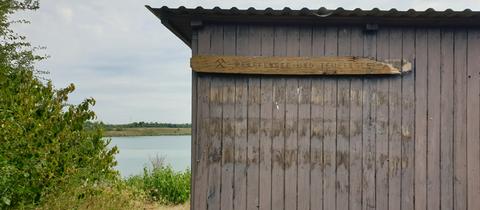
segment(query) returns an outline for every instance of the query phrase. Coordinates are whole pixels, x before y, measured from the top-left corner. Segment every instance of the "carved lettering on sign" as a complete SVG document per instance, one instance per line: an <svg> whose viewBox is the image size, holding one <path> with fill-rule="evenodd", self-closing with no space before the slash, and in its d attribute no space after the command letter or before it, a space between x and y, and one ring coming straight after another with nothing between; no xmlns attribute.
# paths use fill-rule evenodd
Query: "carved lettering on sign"
<svg viewBox="0 0 480 210"><path fill-rule="evenodd" d="M191 63L192 70L197 72L214 73L247 74L261 74L284 75L361 75L384 74L399 74L408 72L412 70L412 64L405 60L396 59L378 61L370 58L348 56L328 57L275 57L253 56L213 56L213 55L192 56Z"/></svg>

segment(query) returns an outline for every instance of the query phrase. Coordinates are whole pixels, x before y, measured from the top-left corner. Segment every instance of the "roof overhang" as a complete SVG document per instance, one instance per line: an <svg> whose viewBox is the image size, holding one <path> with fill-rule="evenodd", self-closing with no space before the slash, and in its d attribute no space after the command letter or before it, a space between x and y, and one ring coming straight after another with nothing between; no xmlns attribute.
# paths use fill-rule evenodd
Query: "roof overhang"
<svg viewBox="0 0 480 210"><path fill-rule="evenodd" d="M428 9L424 11L416 11L412 9L405 11L371 9L373 10L363 10L359 9L351 10L346 10L342 8L338 8L334 10L329 10L323 7L317 10L312 10L305 8L298 10L293 10L289 8L285 8L282 10L273 10L271 7L264 10L259 10L252 8L244 10L240 10L234 7L230 9L221 9L217 7L210 9L203 9L201 6L194 9L189 9L184 7L174 8L163 7L159 8L145 7L158 17L165 26L190 47L191 46L192 34L192 30L203 22L254 23L308 24L329 25L379 25L398 26L465 27L480 26L480 12L468 10L460 11L454 11L450 9L443 11L436 11L432 9Z"/></svg>

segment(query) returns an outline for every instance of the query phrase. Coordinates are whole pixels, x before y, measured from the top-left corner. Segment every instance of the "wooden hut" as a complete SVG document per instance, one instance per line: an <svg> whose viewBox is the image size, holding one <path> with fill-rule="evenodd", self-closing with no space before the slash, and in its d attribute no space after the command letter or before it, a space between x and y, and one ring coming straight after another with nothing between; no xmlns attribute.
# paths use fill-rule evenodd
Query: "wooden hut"
<svg viewBox="0 0 480 210"><path fill-rule="evenodd" d="M327 9L275 10L200 8L150 8L166 27L192 48L192 190L191 203L192 209L266 209L270 210L337 209L438 209L473 210L480 209L480 13L471 11L433 10L420 11Z"/></svg>

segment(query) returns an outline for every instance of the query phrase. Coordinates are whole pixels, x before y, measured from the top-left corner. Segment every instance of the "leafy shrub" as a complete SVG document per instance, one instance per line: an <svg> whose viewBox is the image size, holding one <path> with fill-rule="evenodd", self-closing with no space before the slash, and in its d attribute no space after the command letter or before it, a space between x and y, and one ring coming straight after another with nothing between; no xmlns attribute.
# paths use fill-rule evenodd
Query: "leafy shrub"
<svg viewBox="0 0 480 210"><path fill-rule="evenodd" d="M97 180L114 178L118 173L111 168L115 165L114 156L117 152L117 148L107 149L108 142L102 138L102 129L85 130L83 126L85 121L93 119L95 115L89 109L94 103L93 99L89 99L76 106L67 104L67 95L74 90L73 84L67 88L59 90L54 90L51 83L44 85L29 70L19 70L11 73L0 72L1 77L7 78L0 83L0 138L1 142L0 147L0 189L4 189L0 193L0 208L8 206L28 205L38 203L42 195L56 189L55 186L60 185L72 176L80 176L84 179Z"/></svg>
<svg viewBox="0 0 480 210"><path fill-rule="evenodd" d="M107 149L108 142L103 139L101 128L85 129L84 123L95 118L95 113L89 109L96 103L93 99L88 99L78 105L71 105L67 103L69 94L75 90L73 84L63 89L55 89L50 81L40 78L37 71L34 67L35 62L44 58L35 55L29 44L24 37L16 35L9 27L8 15L20 10L38 9L38 1L32 0L1 0L0 5L0 171L0 209L17 208L34 208L45 196L54 192L73 179L97 181L104 180L114 180L119 174L112 168L115 164L114 156L117 152L117 148Z"/></svg>
<svg viewBox="0 0 480 210"><path fill-rule="evenodd" d="M191 173L188 169L182 172L175 171L170 165L158 164L151 164L155 167L151 169L144 168L144 172L143 175L132 176L126 180L127 184L143 190L150 200L156 201L162 204L174 205L178 204L182 204L188 201L190 196L190 183Z"/></svg>

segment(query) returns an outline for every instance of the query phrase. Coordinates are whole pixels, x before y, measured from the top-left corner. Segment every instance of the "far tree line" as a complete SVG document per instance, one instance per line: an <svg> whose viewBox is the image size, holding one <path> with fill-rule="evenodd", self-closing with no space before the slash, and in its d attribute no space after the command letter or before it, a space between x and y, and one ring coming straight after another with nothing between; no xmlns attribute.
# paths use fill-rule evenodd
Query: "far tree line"
<svg viewBox="0 0 480 210"><path fill-rule="evenodd" d="M126 124L106 124L102 122L92 122L88 121L90 122L86 122L86 127L95 127L95 125L99 126L105 129L106 130L112 130L118 128L191 128L191 123L171 123L151 122L142 122L144 121L130 123Z"/></svg>

